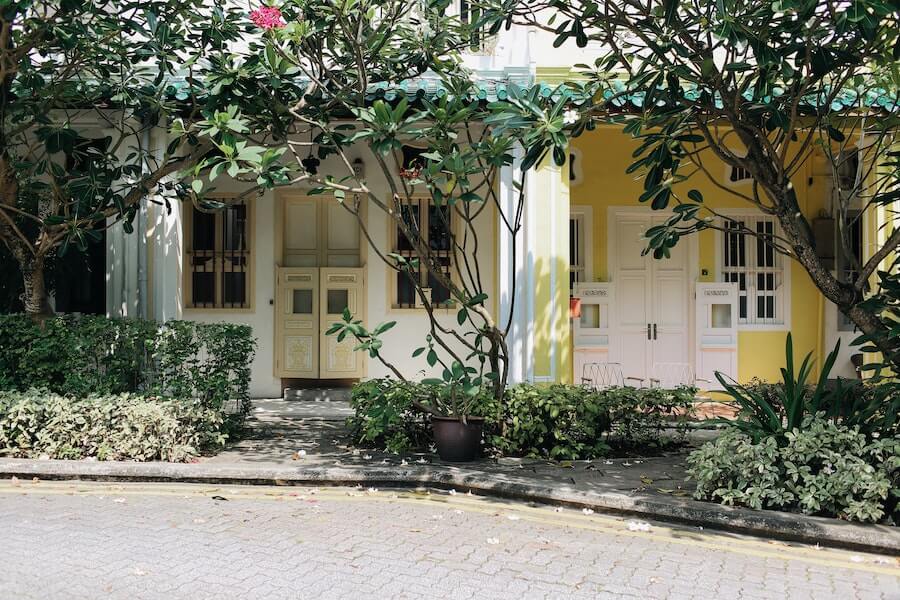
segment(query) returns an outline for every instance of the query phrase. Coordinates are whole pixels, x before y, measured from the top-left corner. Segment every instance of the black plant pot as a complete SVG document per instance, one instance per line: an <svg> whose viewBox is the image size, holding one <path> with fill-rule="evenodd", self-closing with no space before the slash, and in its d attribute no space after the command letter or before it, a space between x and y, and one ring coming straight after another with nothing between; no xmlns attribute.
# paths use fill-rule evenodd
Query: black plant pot
<svg viewBox="0 0 900 600"><path fill-rule="evenodd" d="M484 419L479 417L467 417L464 423L459 417L448 417L432 416L431 420L436 448L441 459L450 462L468 462L480 458Z"/></svg>

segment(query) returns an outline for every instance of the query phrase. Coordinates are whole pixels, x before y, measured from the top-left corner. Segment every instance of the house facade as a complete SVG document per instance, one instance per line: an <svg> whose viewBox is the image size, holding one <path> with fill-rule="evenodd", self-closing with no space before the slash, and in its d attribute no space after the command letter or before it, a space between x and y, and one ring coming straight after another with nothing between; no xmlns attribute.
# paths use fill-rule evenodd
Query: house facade
<svg viewBox="0 0 900 600"><path fill-rule="evenodd" d="M819 362L839 338L845 341L836 374L854 376L847 342L855 336L850 326L814 287L803 268L746 235L708 230L681 241L666 261L643 256L644 232L666 216L638 202L642 183L625 172L637 143L617 125L603 124L572 141L566 165L547 164L526 174L526 203L522 234L512 238L491 206L478 217L479 263L491 311L503 322L509 319L510 379L514 382L579 382L588 363L619 363L624 376L643 381L658 377L662 366L682 367L701 380L700 387L715 389L713 373L720 370L740 381L779 378L786 334L792 332L797 353L812 352ZM424 358L411 355L423 342L428 320L408 286L373 251L405 253L403 240L384 213L373 210L364 215L365 236L357 220L326 195L310 195L308 187L283 188L233 202L242 189L236 184L224 184L216 191L229 206L216 213L202 212L189 204L147 204L141 209L131 236L115 225L107 234L106 308L108 315L243 323L252 326L258 341L250 391L256 396L280 396L284 388L312 382L343 382L389 375L386 367L325 333L347 307L370 326L392 320L397 325L384 335L384 356L411 378L432 374ZM515 26L466 59L477 74L486 98L502 95L504 84L547 83L548 89L573 76L570 65L587 61L582 50L552 47L552 36ZM694 181L711 208L763 233L775 233L778 225L769 217L751 211L721 187L749 187L747 176L710 157L711 172L720 176L719 182ZM809 161L806 175L795 183L805 216L825 233L829 229L830 177L823 158ZM514 163L494 182L503 206L514 207L518 164ZM377 193L385 191L372 157L361 147L354 161ZM876 222L863 221L855 236L861 255L869 254L881 235ZM424 200L411 206L420 222L429 222L436 208ZM456 327L455 309L437 309L438 318ZM154 132L156 147L166 146L165 131ZM428 243L439 252L445 242L437 235ZM456 268L448 251L445 263L449 272ZM440 292L432 287L433 300L441 302Z"/></svg>

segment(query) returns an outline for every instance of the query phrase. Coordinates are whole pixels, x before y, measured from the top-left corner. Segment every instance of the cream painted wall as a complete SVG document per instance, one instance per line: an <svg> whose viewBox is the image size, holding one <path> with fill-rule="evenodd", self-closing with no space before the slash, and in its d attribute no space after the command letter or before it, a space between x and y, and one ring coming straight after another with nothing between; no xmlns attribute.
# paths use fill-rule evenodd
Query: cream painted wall
<svg viewBox="0 0 900 600"><path fill-rule="evenodd" d="M254 271L253 308L248 310L213 310L185 309L181 276L181 262L184 252L181 211L177 209L167 216L164 209L156 210L149 236L153 240L150 295L153 299L153 315L158 319L182 318L196 321L241 323L252 326L258 347L252 366L251 393L254 397L273 397L282 395L281 380L274 376L274 320L276 228L284 225L276 222L276 206L273 192L267 192L254 200L253 219L254 224L252 252ZM373 251L364 253L363 265L366 269L367 325L371 327L385 321L396 321L397 325L384 336L383 355L409 377L438 376L440 371L429 369L424 356L411 358L413 350L425 344L428 322L425 312L413 309L392 309L388 303L388 268ZM481 240L478 254L482 278L491 308L496 306L494 295L495 289L494 230L496 226L494 211L489 207L478 217L476 230ZM375 243L383 252L388 251L389 227L387 214L371 206L368 212L368 229ZM373 159L361 148L358 154L365 160L368 183L377 194L385 194L388 188ZM385 377L390 371L376 360L367 359L367 377ZM241 189L224 178L215 182L217 191L224 193L236 193ZM457 327L455 310L443 310L438 318L448 326ZM330 159L320 167L321 172L337 172L338 163ZM460 343L450 344L461 351Z"/></svg>

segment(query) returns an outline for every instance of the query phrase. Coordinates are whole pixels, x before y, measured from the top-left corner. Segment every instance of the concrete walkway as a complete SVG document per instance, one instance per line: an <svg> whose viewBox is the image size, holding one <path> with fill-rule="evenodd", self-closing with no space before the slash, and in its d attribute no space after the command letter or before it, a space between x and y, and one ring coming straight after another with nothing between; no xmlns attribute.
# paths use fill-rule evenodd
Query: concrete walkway
<svg viewBox="0 0 900 600"><path fill-rule="evenodd" d="M581 461L567 461L561 464L545 460L505 458L499 459L486 459L464 464L444 463L434 454L410 454L402 456L352 447L345 421L353 412L347 401L322 399L317 401L256 400L244 437L213 457L202 459L203 463L250 466L254 464L356 470L369 467L437 466L468 471L485 471L510 481L539 483L543 486L564 487L578 492L601 493L639 493L657 496L669 495L679 497L688 497L694 488L685 479L685 451L652 458ZM699 444L715 435L711 430L692 433L693 443Z"/></svg>

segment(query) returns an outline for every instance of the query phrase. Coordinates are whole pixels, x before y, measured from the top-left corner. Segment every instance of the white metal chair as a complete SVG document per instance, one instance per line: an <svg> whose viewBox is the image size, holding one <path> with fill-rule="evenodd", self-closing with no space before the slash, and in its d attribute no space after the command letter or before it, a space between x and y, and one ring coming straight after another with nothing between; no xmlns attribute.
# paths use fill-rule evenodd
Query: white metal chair
<svg viewBox="0 0 900 600"><path fill-rule="evenodd" d="M616 387L624 387L628 381L642 382L641 378L629 377L624 376L621 364L609 362L584 363L581 380L581 384L596 390L601 390Z"/></svg>
<svg viewBox="0 0 900 600"><path fill-rule="evenodd" d="M649 381L649 386L652 387L670 389L682 386L692 386L696 387L699 381L710 383L705 379L697 378L692 366L688 363L654 363Z"/></svg>

